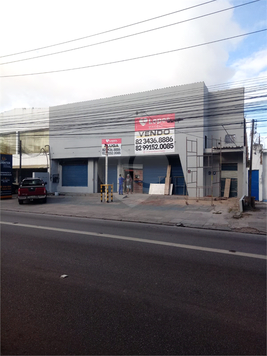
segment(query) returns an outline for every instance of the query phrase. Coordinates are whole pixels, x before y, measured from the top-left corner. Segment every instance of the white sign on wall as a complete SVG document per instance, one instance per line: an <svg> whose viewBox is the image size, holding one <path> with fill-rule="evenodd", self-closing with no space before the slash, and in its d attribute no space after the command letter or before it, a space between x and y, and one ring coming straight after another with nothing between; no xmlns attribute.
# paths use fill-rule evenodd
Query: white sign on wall
<svg viewBox="0 0 267 356"><path fill-rule="evenodd" d="M168 114L166 115L161 115L142 117L135 119L135 155L141 154L143 155L147 154L164 153L175 152L175 134L174 130L175 126L175 114Z"/></svg>
<svg viewBox="0 0 267 356"><path fill-rule="evenodd" d="M105 156L106 154L106 145L108 145L108 156L121 156L121 139L115 139L111 138L113 139L102 139L102 147L101 152L102 156Z"/></svg>

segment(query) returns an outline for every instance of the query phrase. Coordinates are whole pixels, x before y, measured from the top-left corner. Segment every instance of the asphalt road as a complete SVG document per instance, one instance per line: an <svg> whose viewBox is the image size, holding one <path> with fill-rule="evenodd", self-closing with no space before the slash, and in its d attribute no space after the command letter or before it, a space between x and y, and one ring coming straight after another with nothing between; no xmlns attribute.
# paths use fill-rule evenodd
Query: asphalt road
<svg viewBox="0 0 267 356"><path fill-rule="evenodd" d="M266 355L266 238L258 235L249 235L143 224L134 224L84 219L52 217L54 216L3 212L1 218L1 351L1 355L65 355L120 354L233 355Z"/></svg>

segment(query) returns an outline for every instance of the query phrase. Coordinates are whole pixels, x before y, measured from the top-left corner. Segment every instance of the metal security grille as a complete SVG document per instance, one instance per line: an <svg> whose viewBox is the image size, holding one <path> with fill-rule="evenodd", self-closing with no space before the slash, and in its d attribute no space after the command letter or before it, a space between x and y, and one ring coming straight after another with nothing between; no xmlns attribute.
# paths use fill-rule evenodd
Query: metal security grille
<svg viewBox="0 0 267 356"><path fill-rule="evenodd" d="M224 171L237 171L238 169L238 164L236 163L222 163L221 170Z"/></svg>

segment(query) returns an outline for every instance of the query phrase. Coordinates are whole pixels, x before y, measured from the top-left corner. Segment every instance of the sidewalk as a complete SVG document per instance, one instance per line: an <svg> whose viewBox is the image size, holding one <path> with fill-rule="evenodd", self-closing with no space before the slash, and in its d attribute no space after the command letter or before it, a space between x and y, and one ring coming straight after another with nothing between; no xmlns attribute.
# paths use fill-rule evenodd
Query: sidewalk
<svg viewBox="0 0 267 356"><path fill-rule="evenodd" d="M0 206L1 210L25 212L64 216L70 216L99 219L159 224L219 230L262 234L266 235L266 223L267 203L257 202L255 210L248 210L241 214L238 213L238 199L232 198L225 200L211 200L211 198L200 199L197 203L196 199L185 199L185 197L141 194L119 195L115 193L113 202L107 203L100 201L100 194L48 196L47 204L31 203L18 204L16 195L11 199L5 200L1 200Z"/></svg>

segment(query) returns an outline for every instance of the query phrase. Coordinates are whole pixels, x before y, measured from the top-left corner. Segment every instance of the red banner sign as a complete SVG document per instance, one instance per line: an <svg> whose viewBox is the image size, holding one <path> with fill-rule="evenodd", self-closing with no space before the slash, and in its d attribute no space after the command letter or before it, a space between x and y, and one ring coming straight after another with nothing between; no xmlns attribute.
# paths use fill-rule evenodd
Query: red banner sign
<svg viewBox="0 0 267 356"><path fill-rule="evenodd" d="M107 144L109 145L114 144L121 144L121 139L102 139L102 144Z"/></svg>
<svg viewBox="0 0 267 356"><path fill-rule="evenodd" d="M175 126L175 114L167 114L163 115L147 116L143 117L135 118L135 131L159 130L161 129L174 128Z"/></svg>
<svg viewBox="0 0 267 356"><path fill-rule="evenodd" d="M120 138L113 138L109 139L102 139L102 146L101 153L102 151L102 156L105 156L107 153L108 155L109 156L121 156L121 145L122 139Z"/></svg>

